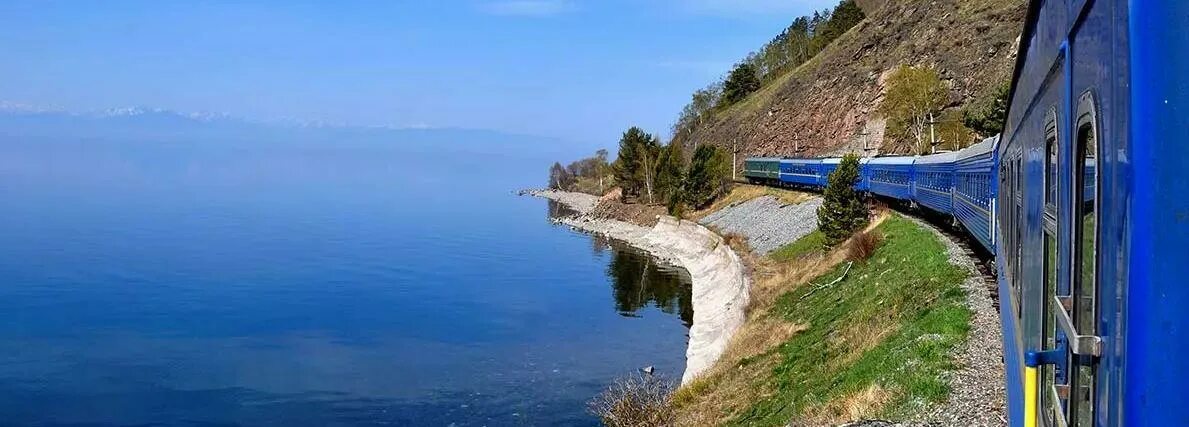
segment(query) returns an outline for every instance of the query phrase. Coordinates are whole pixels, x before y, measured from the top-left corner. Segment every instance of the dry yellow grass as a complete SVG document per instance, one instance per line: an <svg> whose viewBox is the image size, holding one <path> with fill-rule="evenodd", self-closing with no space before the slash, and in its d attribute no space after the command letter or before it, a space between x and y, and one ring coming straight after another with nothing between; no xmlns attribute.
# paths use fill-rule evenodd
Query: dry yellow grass
<svg viewBox="0 0 1189 427"><path fill-rule="evenodd" d="M751 200L766 195L777 197L780 202L786 204L796 204L808 200L813 195L802 192L771 187L747 184L739 184L734 186L728 194L719 198L714 202L708 208L690 213L687 217L693 220L698 220L712 213L732 205Z"/></svg>
<svg viewBox="0 0 1189 427"><path fill-rule="evenodd" d="M866 388L843 398L830 401L823 405L808 409L804 418L794 425L807 426L823 426L836 425L855 420L868 419L878 414L883 407L895 397L893 391L887 390L877 384L872 384Z"/></svg>

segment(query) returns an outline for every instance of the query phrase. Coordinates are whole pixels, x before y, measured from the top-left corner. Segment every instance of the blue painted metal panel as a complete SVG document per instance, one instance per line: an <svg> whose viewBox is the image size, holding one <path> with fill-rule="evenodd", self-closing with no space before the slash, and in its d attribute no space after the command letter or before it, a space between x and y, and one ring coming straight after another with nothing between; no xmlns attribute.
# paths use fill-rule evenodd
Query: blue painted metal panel
<svg viewBox="0 0 1189 427"><path fill-rule="evenodd" d="M828 176L836 170L842 159L837 157L833 157L831 158L826 158L822 159L819 168L819 173L820 177L819 186L825 187L828 183Z"/></svg>
<svg viewBox="0 0 1189 427"><path fill-rule="evenodd" d="M859 160L860 174L859 181L856 185L856 189L860 191L869 191L868 168L867 164L868 164L871 158L860 158Z"/></svg>
<svg viewBox="0 0 1189 427"><path fill-rule="evenodd" d="M1130 212L1132 216L1123 218L1124 230L1107 230L1130 241L1113 243L1109 250L1119 250L1130 262L1120 294L1105 293L1102 298L1109 300L1123 294L1124 330L1123 392L1117 398L1123 399L1123 425L1189 425L1189 408L1184 391L1189 380L1189 365L1184 359L1189 352L1189 317L1184 310L1189 304L1189 288L1184 282L1189 273L1189 263L1184 262L1189 240L1189 180L1184 179L1189 167L1189 87L1184 83L1189 71L1189 57L1183 54L1189 47L1185 17L1189 15L1189 3L1182 0L1129 1L1130 21L1130 141L1128 158L1116 157L1107 150L1101 154L1112 155L1103 165L1119 171L1103 171L1110 177L1131 175L1122 200L1114 199L1118 194L1103 194L1105 210ZM1118 141L1105 138L1103 142L1110 144Z"/></svg>
<svg viewBox="0 0 1189 427"><path fill-rule="evenodd" d="M993 137L955 153L955 178L953 206L954 216L973 237L990 253L994 253L994 231L992 225L994 190L996 184L997 168L993 156L998 137Z"/></svg>
<svg viewBox="0 0 1189 427"><path fill-rule="evenodd" d="M780 177L781 182L791 185L810 186L819 186L819 169L820 159L780 159L781 172Z"/></svg>
<svg viewBox="0 0 1189 427"><path fill-rule="evenodd" d="M900 156L898 157L880 157L874 158L868 162L868 183L870 192L883 196L903 200L911 200L912 196L913 164L914 156Z"/></svg>
<svg viewBox="0 0 1189 427"><path fill-rule="evenodd" d="M919 204L940 214L953 215L953 191L956 153L944 153L919 157L914 162L913 200Z"/></svg>

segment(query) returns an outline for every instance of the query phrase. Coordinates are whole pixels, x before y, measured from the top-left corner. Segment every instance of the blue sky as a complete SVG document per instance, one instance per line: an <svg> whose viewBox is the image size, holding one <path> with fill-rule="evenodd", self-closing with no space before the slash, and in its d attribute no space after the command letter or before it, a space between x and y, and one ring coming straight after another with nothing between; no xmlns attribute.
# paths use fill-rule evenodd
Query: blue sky
<svg viewBox="0 0 1189 427"><path fill-rule="evenodd" d="M775 35L796 16L832 6L838 0L527 0L316 2L182 1L52 1L20 0L0 2L0 102L83 111L129 106L164 108L188 112L223 112L250 119L316 121L346 125L477 128L560 137L566 140L610 146L626 126L635 125L664 134L691 93L727 71L731 64Z"/></svg>

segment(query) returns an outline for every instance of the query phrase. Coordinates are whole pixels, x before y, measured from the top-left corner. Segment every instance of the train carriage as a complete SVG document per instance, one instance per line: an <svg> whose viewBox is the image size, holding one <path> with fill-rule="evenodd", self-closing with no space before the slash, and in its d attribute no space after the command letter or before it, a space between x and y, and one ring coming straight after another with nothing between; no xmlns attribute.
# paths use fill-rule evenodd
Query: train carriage
<svg viewBox="0 0 1189 427"><path fill-rule="evenodd" d="M842 158L838 157L833 157L829 158L825 158L821 159L820 173L820 177L817 185L824 188L828 183L828 178L831 173L833 173L841 162Z"/></svg>
<svg viewBox="0 0 1189 427"><path fill-rule="evenodd" d="M865 176L868 182L869 191L874 194L891 198L905 200L911 200L912 193L913 163L917 157L914 156L896 156L892 157L875 157L868 162Z"/></svg>
<svg viewBox="0 0 1189 427"><path fill-rule="evenodd" d="M803 187L813 187L819 185L821 172L820 171L821 159L792 158L780 159L780 179L785 185Z"/></svg>
<svg viewBox="0 0 1189 427"><path fill-rule="evenodd" d="M1189 405L1184 404L1189 365L1180 357L1189 350L1189 322L1183 308L1189 304L1185 248L1189 247L1188 182L1183 175L1189 168L1189 127L1185 124L1189 103L1189 56L1181 54L1189 44L1186 28L1189 1L1052 0L1031 2L1017 60L1005 130L997 149L998 191L995 212L999 222L996 251L1000 273L1010 420L1013 425L1078 426L1189 426Z"/></svg>
<svg viewBox="0 0 1189 427"><path fill-rule="evenodd" d="M744 165L743 176L750 182L754 184L762 183L773 184L780 182L780 159L776 158L756 157L744 159Z"/></svg>
<svg viewBox="0 0 1189 427"><path fill-rule="evenodd" d="M953 215L953 191L956 153L951 152L918 157L913 164L914 182L911 188L912 194L912 199L920 205L944 215Z"/></svg>
<svg viewBox="0 0 1189 427"><path fill-rule="evenodd" d="M953 216L988 253L993 253L995 244L994 215L996 173L994 151L998 140L996 136L961 150L955 154L955 179L953 203Z"/></svg>

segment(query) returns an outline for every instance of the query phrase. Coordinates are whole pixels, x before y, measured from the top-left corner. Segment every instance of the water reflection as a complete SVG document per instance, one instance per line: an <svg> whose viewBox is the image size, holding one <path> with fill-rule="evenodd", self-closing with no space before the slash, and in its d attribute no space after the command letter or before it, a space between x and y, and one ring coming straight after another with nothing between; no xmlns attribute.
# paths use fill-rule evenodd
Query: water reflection
<svg viewBox="0 0 1189 427"><path fill-rule="evenodd" d="M612 254L606 273L612 282L616 309L621 315L635 317L640 310L650 305L666 313L679 315L686 327L692 326L693 312L691 281L687 272L682 269L659 264L649 256L618 242L610 243Z"/></svg>
<svg viewBox="0 0 1189 427"><path fill-rule="evenodd" d="M611 257L606 273L611 282L616 311L621 315L628 317L641 317L641 310L651 306L667 314L678 315L687 328L691 326L693 318L692 283L687 272L683 269L657 263L651 256L624 243L607 238L601 235L590 235L592 251L597 257L609 252ZM575 210L559 202L548 200L547 217L552 221L578 214Z"/></svg>
<svg viewBox="0 0 1189 427"><path fill-rule="evenodd" d="M555 221L567 217L576 216L578 212L566 205L554 200L548 200L548 205L547 218L552 221Z"/></svg>

